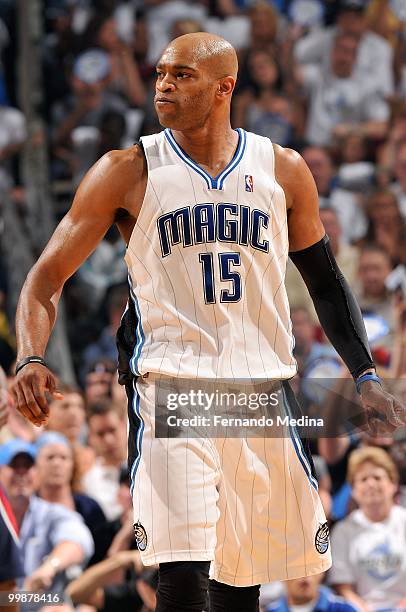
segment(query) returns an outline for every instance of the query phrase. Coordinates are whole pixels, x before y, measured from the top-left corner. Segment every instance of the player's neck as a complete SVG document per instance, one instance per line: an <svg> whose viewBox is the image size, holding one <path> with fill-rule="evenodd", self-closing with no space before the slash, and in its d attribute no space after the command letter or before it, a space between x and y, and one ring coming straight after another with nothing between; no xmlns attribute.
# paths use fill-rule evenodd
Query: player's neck
<svg viewBox="0 0 406 612"><path fill-rule="evenodd" d="M233 157L238 144L239 137L238 132L232 129L229 121L206 125L198 129L181 131L173 130L173 135L176 141L189 156L213 176L215 176L220 173Z"/></svg>

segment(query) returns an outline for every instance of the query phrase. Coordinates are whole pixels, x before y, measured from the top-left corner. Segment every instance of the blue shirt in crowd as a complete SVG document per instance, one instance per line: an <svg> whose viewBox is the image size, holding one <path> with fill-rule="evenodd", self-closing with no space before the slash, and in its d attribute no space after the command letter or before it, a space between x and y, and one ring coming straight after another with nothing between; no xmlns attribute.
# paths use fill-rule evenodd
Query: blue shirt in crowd
<svg viewBox="0 0 406 612"><path fill-rule="evenodd" d="M29 576L43 563L45 559L59 543L66 541L77 543L82 547L84 555L83 566L89 560L94 551L93 539L81 516L77 513L61 505L43 500L34 495L30 500L29 506L22 523L20 531L20 540L24 563L25 576ZM66 583L65 574L58 574L50 590L54 592L62 592Z"/></svg>
<svg viewBox="0 0 406 612"><path fill-rule="evenodd" d="M357 608L352 605L341 598L336 596L325 586L321 586L319 589L319 599L311 612L357 612ZM283 597L275 603L270 605L266 608L266 612L289 612L290 609L286 597Z"/></svg>

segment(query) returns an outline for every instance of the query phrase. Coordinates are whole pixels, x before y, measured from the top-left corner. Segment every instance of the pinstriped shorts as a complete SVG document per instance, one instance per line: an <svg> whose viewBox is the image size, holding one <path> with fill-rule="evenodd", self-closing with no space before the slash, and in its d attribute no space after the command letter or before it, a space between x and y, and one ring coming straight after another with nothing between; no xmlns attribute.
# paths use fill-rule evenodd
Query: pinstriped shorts
<svg viewBox="0 0 406 612"><path fill-rule="evenodd" d="M175 561L211 561L210 577L229 585L246 586L320 573L328 569L331 563L327 523L317 490L317 483L312 472L312 462L300 439L293 433L277 437L186 437L168 438L155 436L155 393L156 379L152 375L138 378L129 394L129 461L131 469L135 532L143 563L149 565ZM282 381L285 400L291 407L295 399L288 382Z"/></svg>

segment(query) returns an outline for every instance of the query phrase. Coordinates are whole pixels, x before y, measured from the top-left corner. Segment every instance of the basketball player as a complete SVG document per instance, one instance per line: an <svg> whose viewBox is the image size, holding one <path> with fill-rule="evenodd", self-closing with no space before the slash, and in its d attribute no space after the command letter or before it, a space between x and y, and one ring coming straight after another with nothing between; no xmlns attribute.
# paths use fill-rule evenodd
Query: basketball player
<svg viewBox="0 0 406 612"><path fill-rule="evenodd" d="M293 342L284 279L288 251L307 284L324 330L354 376L365 410L383 419L389 431L402 424L402 407L382 389L372 361L360 311L335 261L319 217L317 191L309 169L297 153L272 144L268 139L230 127L230 103L237 76L237 59L233 47L221 38L204 33L181 36L170 43L157 64L155 107L164 132L142 138L142 143L127 150L109 152L87 173L70 208L23 286L17 313L18 361L14 395L19 411L38 426L47 421L49 411L45 392L56 393L56 380L44 361L45 348L57 315L57 305L64 283L87 258L112 224L116 222L126 243L131 297L119 334L121 379L127 383L129 399L129 449L136 537L145 565L159 563L158 612L204 611L208 584L211 612L258 610L259 583L320 573L330 566L328 531L309 457L294 430L286 438L159 438L154 435L155 386L158 378L208 379L280 381L284 408L295 410L294 399L287 380L295 375L296 367L292 354Z"/></svg>

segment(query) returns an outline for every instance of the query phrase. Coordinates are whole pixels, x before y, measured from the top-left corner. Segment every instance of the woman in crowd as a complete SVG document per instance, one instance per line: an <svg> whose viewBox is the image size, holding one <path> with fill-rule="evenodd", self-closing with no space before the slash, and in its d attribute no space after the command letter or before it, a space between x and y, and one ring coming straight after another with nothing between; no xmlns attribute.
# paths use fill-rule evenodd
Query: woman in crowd
<svg viewBox="0 0 406 612"><path fill-rule="evenodd" d="M357 606L363 612L387 609L397 609L406 604L405 592L406 570L406 508L395 505L394 498L398 488L398 473L395 465L385 450L375 447L363 447L352 452L349 460L347 477L352 489L352 495L358 506L348 517L338 523L333 530L331 541L333 560L329 581L343 597Z"/></svg>

